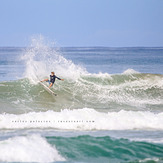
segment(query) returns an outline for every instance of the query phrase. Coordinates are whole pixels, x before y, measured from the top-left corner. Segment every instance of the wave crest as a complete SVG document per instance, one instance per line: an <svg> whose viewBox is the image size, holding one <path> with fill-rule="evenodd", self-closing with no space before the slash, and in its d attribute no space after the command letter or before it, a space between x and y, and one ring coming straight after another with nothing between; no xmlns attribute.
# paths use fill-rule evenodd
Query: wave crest
<svg viewBox="0 0 163 163"><path fill-rule="evenodd" d="M38 135L32 135L30 136L21 136L10 138L6 140L0 141L0 161L3 162L45 162L64 161L65 161L65 157L64 159L58 152L54 146L52 147L45 139Z"/></svg>

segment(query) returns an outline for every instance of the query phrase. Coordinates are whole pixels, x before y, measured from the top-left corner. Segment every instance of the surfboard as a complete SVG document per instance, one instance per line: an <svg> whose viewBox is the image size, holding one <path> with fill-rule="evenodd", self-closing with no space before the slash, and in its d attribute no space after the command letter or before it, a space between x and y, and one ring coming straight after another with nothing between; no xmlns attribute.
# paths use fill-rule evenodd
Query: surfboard
<svg viewBox="0 0 163 163"><path fill-rule="evenodd" d="M57 96L57 94L56 94L49 88L43 83L41 82L39 82L40 86L41 84L47 92L54 96Z"/></svg>

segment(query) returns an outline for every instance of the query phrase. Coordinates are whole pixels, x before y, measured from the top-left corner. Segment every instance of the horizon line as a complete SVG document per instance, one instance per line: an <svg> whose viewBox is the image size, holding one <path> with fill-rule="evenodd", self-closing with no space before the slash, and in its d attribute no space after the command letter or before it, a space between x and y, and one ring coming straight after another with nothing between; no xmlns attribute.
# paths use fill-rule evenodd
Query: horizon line
<svg viewBox="0 0 163 163"><path fill-rule="evenodd" d="M51 45L51 48L163 48L163 46L62 46L60 47L56 46L52 47ZM33 46L29 47L31 46L0 46L0 48L31 48L35 46Z"/></svg>

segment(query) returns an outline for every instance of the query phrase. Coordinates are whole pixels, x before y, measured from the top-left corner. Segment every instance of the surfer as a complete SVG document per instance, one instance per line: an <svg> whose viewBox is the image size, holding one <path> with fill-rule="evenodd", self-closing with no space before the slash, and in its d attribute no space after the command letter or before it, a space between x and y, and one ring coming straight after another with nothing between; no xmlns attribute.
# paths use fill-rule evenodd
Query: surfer
<svg viewBox="0 0 163 163"><path fill-rule="evenodd" d="M50 79L49 81L49 79L45 79L40 82L42 82L47 81L45 82L49 82L49 88L51 88L52 87L54 83L56 78L59 80L63 80L62 81L65 79L62 79L56 76L54 72L51 72Z"/></svg>

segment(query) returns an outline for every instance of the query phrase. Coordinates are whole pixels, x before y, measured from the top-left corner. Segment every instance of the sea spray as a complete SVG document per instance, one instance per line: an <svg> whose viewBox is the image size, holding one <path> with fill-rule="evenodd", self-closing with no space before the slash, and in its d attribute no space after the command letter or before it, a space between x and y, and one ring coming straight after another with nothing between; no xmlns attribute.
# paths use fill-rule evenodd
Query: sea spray
<svg viewBox="0 0 163 163"><path fill-rule="evenodd" d="M77 65L76 65L70 60L65 59L61 54L58 49L54 47L54 44L48 43L47 42L44 38L44 37L40 35L40 36L32 38L32 40L31 47L27 48L22 58L25 62L26 64L26 68L24 76L34 83L38 83L36 82L41 78L49 76L50 72L55 71L56 74L65 78L70 79L75 79L81 76L79 75L87 71L83 68Z"/></svg>

